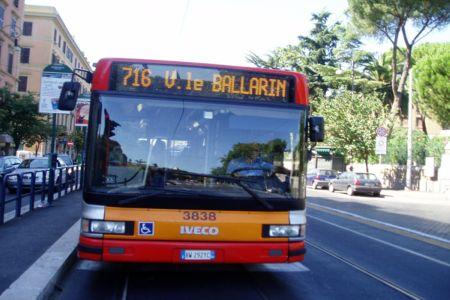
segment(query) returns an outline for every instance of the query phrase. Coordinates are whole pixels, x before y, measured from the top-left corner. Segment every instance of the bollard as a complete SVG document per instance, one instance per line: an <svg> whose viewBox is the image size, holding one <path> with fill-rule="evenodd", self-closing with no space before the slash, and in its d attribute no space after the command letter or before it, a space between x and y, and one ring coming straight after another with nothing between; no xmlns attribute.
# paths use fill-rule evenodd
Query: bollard
<svg viewBox="0 0 450 300"><path fill-rule="evenodd" d="M17 218L21 216L21 212L22 196L22 174L18 175L17 176L17 180L16 203L15 217Z"/></svg>
<svg viewBox="0 0 450 300"><path fill-rule="evenodd" d="M6 192L6 188L7 176L4 176L1 181L0 184L0 224L4 224L4 218L5 204Z"/></svg>
<svg viewBox="0 0 450 300"><path fill-rule="evenodd" d="M48 204L49 206L52 205L54 196L55 178L55 171L52 167L49 171L49 176L48 193Z"/></svg>
<svg viewBox="0 0 450 300"><path fill-rule="evenodd" d="M45 169L43 172L43 178L41 190L41 200L42 206L45 202L45 199L47 183L47 172Z"/></svg>
<svg viewBox="0 0 450 300"><path fill-rule="evenodd" d="M57 169L57 173L58 175L56 181L57 179L57 183L58 199L62 198L61 197L62 185L62 169Z"/></svg>
<svg viewBox="0 0 450 300"><path fill-rule="evenodd" d="M30 199L29 201L30 211L33 211L35 207L35 188L36 176L36 172L32 172L34 173L31 173L30 193Z"/></svg>

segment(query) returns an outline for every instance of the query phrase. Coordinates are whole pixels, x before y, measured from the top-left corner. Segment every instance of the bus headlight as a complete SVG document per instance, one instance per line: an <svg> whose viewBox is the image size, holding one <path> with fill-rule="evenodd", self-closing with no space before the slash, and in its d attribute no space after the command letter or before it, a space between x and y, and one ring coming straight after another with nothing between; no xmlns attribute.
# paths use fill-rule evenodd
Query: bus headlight
<svg viewBox="0 0 450 300"><path fill-rule="evenodd" d="M263 232L263 236L266 237L281 237L296 238L303 237L304 235L305 229L305 225L264 225Z"/></svg>
<svg viewBox="0 0 450 300"><path fill-rule="evenodd" d="M85 232L89 233L112 234L125 234L126 230L125 222L121 221L111 221L95 220L91 220L83 219L82 224L82 231Z"/></svg>

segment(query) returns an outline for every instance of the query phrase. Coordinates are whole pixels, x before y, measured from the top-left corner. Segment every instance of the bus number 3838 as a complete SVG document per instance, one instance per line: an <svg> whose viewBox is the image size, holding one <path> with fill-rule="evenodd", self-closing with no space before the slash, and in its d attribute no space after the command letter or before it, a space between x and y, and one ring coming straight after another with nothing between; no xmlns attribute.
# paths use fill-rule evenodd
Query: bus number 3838
<svg viewBox="0 0 450 300"><path fill-rule="evenodd" d="M215 212L197 211L184 211L183 214L183 220L189 220L198 221L196 220L205 221L215 221L216 219L216 214Z"/></svg>

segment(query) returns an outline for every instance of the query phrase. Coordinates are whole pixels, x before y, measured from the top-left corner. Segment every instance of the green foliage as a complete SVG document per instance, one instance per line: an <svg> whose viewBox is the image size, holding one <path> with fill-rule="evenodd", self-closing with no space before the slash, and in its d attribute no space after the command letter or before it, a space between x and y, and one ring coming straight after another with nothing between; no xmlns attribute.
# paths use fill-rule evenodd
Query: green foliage
<svg viewBox="0 0 450 300"><path fill-rule="evenodd" d="M435 119L444 128L450 128L450 43L444 43L440 44L427 44L417 49L417 54L415 51L416 64L414 68L414 86L417 92L415 99L416 104L419 106L420 111L428 117Z"/></svg>
<svg viewBox="0 0 450 300"><path fill-rule="evenodd" d="M431 139L430 139L427 145L426 150L426 156L433 157L435 158L436 166L440 167L442 155L444 154L445 148L445 139L442 137L435 137Z"/></svg>
<svg viewBox="0 0 450 300"><path fill-rule="evenodd" d="M32 95L20 95L16 93L11 93L4 88L1 92L3 96L3 103L0 107L0 131L8 133L13 138L15 145L15 152L22 143L26 142L30 143L37 139L41 138L46 135L47 122L38 112L38 104L34 99Z"/></svg>
<svg viewBox="0 0 450 300"><path fill-rule="evenodd" d="M366 161L366 166L370 156L374 155L376 133L376 129L386 122L387 116L387 111L379 96L375 94L366 95L359 93L344 92L329 100L322 100L318 105L318 111L325 117L326 123L326 143L332 147L337 149L347 155L351 155L356 160Z"/></svg>
<svg viewBox="0 0 450 300"><path fill-rule="evenodd" d="M351 25L343 25L338 22L329 24L330 12L322 12L311 16L314 26L308 36L299 36L298 44L277 48L265 59L252 52L246 59L257 66L265 68L286 69L302 72L308 76L310 93L312 101L325 97L333 97L343 90L350 90L365 93L375 93L389 94L390 82L371 75L375 71L385 71L380 68L373 67L379 63L372 54L359 48L362 44L356 31Z"/></svg>
<svg viewBox="0 0 450 300"><path fill-rule="evenodd" d="M84 136L83 132L81 128L75 128L71 134L69 134L69 140L71 140L74 144L75 151L76 153L80 153L82 151L84 143Z"/></svg>
<svg viewBox="0 0 450 300"><path fill-rule="evenodd" d="M301 72L307 75L309 81L310 95L314 97L324 95L327 90L328 86L321 73L317 68L321 66L327 66L332 67L333 75L337 69L337 61L334 52L339 40L338 33L339 23L328 24L328 20L331 14L328 12L322 12L312 15L311 21L315 23L308 36L298 36L299 42L297 45L290 45L286 47L279 48L274 51L265 59L262 58L255 53L251 53L247 58L248 61L259 67L270 68L283 68Z"/></svg>
<svg viewBox="0 0 450 300"><path fill-rule="evenodd" d="M412 49L419 39L434 29L445 26L450 20L450 2L446 0L423 1L419 0L348 0L350 16L355 27L359 29L362 34L370 36L376 37L382 40L387 39L391 42L393 55L391 60L392 68L391 77L393 98L391 108L391 113L396 116L400 116L400 105L411 63ZM400 38L402 38L406 47L405 52L398 47ZM404 64L401 68L398 56L399 52L404 55ZM411 30L410 25L416 30ZM401 76L396 75L401 72Z"/></svg>
<svg viewBox="0 0 450 300"><path fill-rule="evenodd" d="M437 165L439 166L442 154L444 153L445 139L441 137L435 137L431 139L421 131L413 131L413 161L418 165L424 165L426 156L430 156L435 157ZM407 161L407 128L395 128L389 138L388 143L386 159L388 163L402 165L406 165Z"/></svg>

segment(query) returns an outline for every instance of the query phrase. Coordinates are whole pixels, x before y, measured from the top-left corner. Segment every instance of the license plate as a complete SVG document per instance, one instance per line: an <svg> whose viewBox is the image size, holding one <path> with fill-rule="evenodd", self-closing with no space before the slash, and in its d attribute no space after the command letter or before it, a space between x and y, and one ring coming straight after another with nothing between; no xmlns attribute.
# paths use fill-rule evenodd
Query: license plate
<svg viewBox="0 0 450 300"><path fill-rule="evenodd" d="M211 250L182 250L180 254L181 260L191 260L195 261L208 260L214 260L215 258L215 251Z"/></svg>

